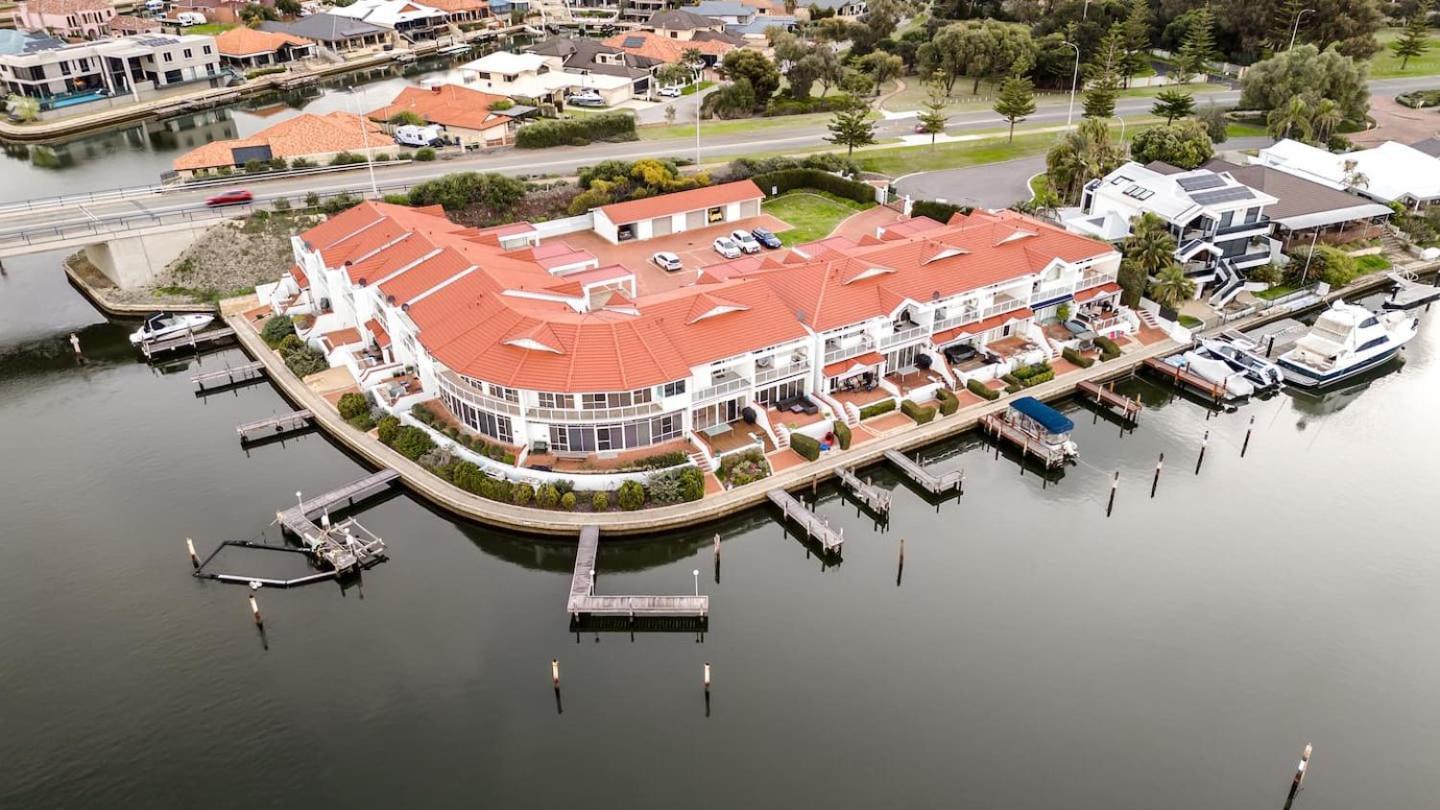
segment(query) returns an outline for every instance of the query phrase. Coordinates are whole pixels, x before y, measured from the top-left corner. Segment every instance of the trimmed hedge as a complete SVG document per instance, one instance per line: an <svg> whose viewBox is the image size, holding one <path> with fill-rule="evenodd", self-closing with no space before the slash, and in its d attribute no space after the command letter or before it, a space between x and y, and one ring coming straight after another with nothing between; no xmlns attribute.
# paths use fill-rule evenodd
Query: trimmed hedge
<svg viewBox="0 0 1440 810"><path fill-rule="evenodd" d="M1022 387L1030 387L1053 379L1055 375L1053 368L1046 361L1016 369L1011 375L1006 375L1005 380L1012 381Z"/></svg>
<svg viewBox="0 0 1440 810"><path fill-rule="evenodd" d="M1101 350L1100 359L1102 362L1111 360L1119 357L1121 353L1119 347L1108 337L1101 336L1094 338L1095 345Z"/></svg>
<svg viewBox="0 0 1440 810"><path fill-rule="evenodd" d="M947 416L956 412L959 407L959 398L952 392L944 388L936 390L936 398L939 403L938 408L941 415Z"/></svg>
<svg viewBox="0 0 1440 810"><path fill-rule="evenodd" d="M859 415L862 420L895 410L896 404L893 399L888 399L883 401L872 404L860 409Z"/></svg>
<svg viewBox="0 0 1440 810"><path fill-rule="evenodd" d="M817 169L798 168L781 170L755 176L751 178L767 195L773 196L797 189L810 189L828 192L862 204L875 203L875 189L868 184L848 179Z"/></svg>
<svg viewBox="0 0 1440 810"><path fill-rule="evenodd" d="M1072 347L1067 347L1062 350L1062 357L1066 360L1082 368L1088 368L1094 364L1095 360L1084 355Z"/></svg>
<svg viewBox="0 0 1440 810"><path fill-rule="evenodd" d="M852 441L852 432L849 426L842 421L837 419L833 424L833 431L837 439L838 444L841 450L846 450L850 448Z"/></svg>
<svg viewBox="0 0 1440 810"><path fill-rule="evenodd" d="M934 419L937 409L933 406L922 406L909 399L906 399L901 402L901 411L912 419L918 424L925 424Z"/></svg>
<svg viewBox="0 0 1440 810"><path fill-rule="evenodd" d="M966 385L968 390L984 399L992 401L998 399L1000 395L998 391L994 390L975 379L969 379Z"/></svg>
<svg viewBox="0 0 1440 810"><path fill-rule="evenodd" d="M610 112L570 119L555 119L538 121L521 126L516 135L516 147L521 148L543 148L568 145L583 146L595 141L632 141L637 139L635 117L626 113Z"/></svg>
<svg viewBox="0 0 1440 810"><path fill-rule="evenodd" d="M820 442L805 434L796 432L791 434L790 441L790 447L801 456L811 461L817 460L820 455Z"/></svg>
<svg viewBox="0 0 1440 810"><path fill-rule="evenodd" d="M968 215L974 210L972 206L963 206L926 200L912 202L911 217L918 217L923 216L944 223L948 222L952 216L958 213Z"/></svg>

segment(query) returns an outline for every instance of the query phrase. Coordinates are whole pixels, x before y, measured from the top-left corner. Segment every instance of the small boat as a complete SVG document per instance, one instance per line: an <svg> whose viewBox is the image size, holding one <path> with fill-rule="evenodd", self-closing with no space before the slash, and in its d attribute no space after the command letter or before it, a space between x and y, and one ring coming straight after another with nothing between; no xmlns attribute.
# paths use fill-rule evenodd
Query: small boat
<svg viewBox="0 0 1440 810"><path fill-rule="evenodd" d="M1284 381L1284 374L1278 366L1256 353L1235 343L1221 339L1207 338L1200 341L1201 347L1209 354L1224 361L1234 369L1243 373L1253 383L1262 390L1281 386Z"/></svg>
<svg viewBox="0 0 1440 810"><path fill-rule="evenodd" d="M1182 356L1184 367L1194 374L1210 382L1225 386L1225 399L1239 399L1253 395L1256 389L1253 383L1248 380L1245 372L1236 370L1227 361L1203 351L1186 351Z"/></svg>
<svg viewBox="0 0 1440 810"><path fill-rule="evenodd" d="M1402 310L1390 310L1378 314L1358 305L1337 301L1318 317L1308 333L1297 341L1294 347L1278 358L1278 363L1289 382L1299 386L1316 388L1330 385L1377 367L1396 356L1404 345L1418 333L1418 320Z"/></svg>
<svg viewBox="0 0 1440 810"><path fill-rule="evenodd" d="M1386 310L1409 310L1432 302L1440 298L1440 286L1420 284L1412 278L1407 278L1396 273L1387 274L1393 283L1390 295L1380 305Z"/></svg>
<svg viewBox="0 0 1440 810"><path fill-rule="evenodd" d="M1030 439L1038 444L1049 467L1078 457L1078 447L1069 437L1074 427L1074 422L1058 411L1032 397L1017 398L1000 417L1003 426L1019 432L1023 438L1016 442L1028 447Z"/></svg>
<svg viewBox="0 0 1440 810"><path fill-rule="evenodd" d="M214 316L207 313L158 313L147 318L143 326L130 335L130 342L134 345L201 330L214 321Z"/></svg>

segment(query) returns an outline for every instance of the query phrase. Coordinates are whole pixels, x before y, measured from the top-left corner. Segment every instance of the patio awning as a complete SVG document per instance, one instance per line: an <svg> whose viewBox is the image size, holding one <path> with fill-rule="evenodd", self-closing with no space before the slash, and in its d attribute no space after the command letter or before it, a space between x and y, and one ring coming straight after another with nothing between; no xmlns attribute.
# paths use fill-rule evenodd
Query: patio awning
<svg viewBox="0 0 1440 810"><path fill-rule="evenodd" d="M1011 321L1025 319L1033 316L1033 310L1027 307L1019 309L970 324L959 326L932 335L932 342L938 347L963 336L972 336L981 334Z"/></svg>
<svg viewBox="0 0 1440 810"><path fill-rule="evenodd" d="M1112 282L1089 289L1076 294L1075 299L1078 302L1084 302L1101 296L1118 292L1122 289L1119 284Z"/></svg>
<svg viewBox="0 0 1440 810"><path fill-rule="evenodd" d="M883 362L883 357L875 352L868 352L859 356L824 365L824 376L833 378L838 377L844 377L873 370L873 368Z"/></svg>

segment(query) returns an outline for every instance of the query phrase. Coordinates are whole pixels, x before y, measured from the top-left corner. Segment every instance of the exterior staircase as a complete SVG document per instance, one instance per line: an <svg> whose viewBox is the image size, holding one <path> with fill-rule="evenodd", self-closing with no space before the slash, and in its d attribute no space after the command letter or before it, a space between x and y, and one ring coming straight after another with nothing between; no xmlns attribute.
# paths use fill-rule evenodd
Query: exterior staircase
<svg viewBox="0 0 1440 810"><path fill-rule="evenodd" d="M715 466L707 454L697 450L692 450L687 454L694 465L703 472L714 472Z"/></svg>
<svg viewBox="0 0 1440 810"><path fill-rule="evenodd" d="M1144 308L1140 308L1135 311L1141 321L1144 325L1154 329L1162 329L1159 321L1155 314Z"/></svg>
<svg viewBox="0 0 1440 810"><path fill-rule="evenodd" d="M1209 306L1218 310L1226 306L1244 287L1244 277L1226 261L1222 261L1217 264L1217 278L1221 283L1217 290L1208 301Z"/></svg>
<svg viewBox="0 0 1440 810"><path fill-rule="evenodd" d="M776 424L774 427L774 435L775 445L777 449L786 449L790 447L790 430L785 424Z"/></svg>

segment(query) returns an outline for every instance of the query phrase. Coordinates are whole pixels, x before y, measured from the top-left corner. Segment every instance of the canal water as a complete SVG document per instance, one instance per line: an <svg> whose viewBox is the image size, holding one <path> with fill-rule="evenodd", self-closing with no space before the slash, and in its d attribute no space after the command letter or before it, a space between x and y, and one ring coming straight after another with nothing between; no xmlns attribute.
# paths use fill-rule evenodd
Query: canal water
<svg viewBox="0 0 1440 810"><path fill-rule="evenodd" d="M387 105L403 88L433 81L462 81L455 66L484 52L480 49L458 58L433 58L406 65L394 65L343 75L297 90L260 95L208 111L157 121L147 121L50 144L0 143L0 176L11 182L0 185L0 202L158 183L178 155L216 140L248 137L258 131L304 113L322 114L337 111L358 114Z"/></svg>
<svg viewBox="0 0 1440 810"><path fill-rule="evenodd" d="M260 592L266 633L252 626L244 588L193 580L183 546L188 535L205 551L223 539L276 539L274 511L364 473L364 468L317 434L243 451L233 426L287 408L267 384L197 399L187 376L243 361L235 349L156 368L137 362L125 339L131 324L106 322L66 286L53 256L10 261L0 284L0 515L0 807L137 807L695 807L1280 808L1304 743L1316 749L1299 808L1418 807L1433 805L1440 732L1434 685L1440 669L1440 555L1436 534L1440 331L1432 314L1402 365L1354 390L1316 399L1285 394L1221 414L1148 383L1132 384L1149 406L1133 432L1070 402L1083 462L1049 481L971 436L926 450L928 464L967 470L965 496L936 503L901 485L885 466L866 472L896 494L891 525L882 528L829 486L819 488L820 512L846 531L845 561L828 566L785 532L768 508L646 542L602 543L599 592L691 592L693 568L714 606L709 632L571 632L564 610L574 546L453 521L401 493L362 509L359 519L388 540L392 558L355 584ZM1104 513L1111 474L1122 474L1113 516ZM78 331L88 360L77 364L65 337ZM706 661L715 673L709 709L700 683ZM561 661L560 706L550 684L550 659ZM1156 498L1148 490L1159 453L1166 461ZM1204 430L1212 437L1202 470L1193 469ZM710 545L716 531L724 537L718 577ZM1239 450L1252 416L1254 434L1245 458Z"/></svg>

